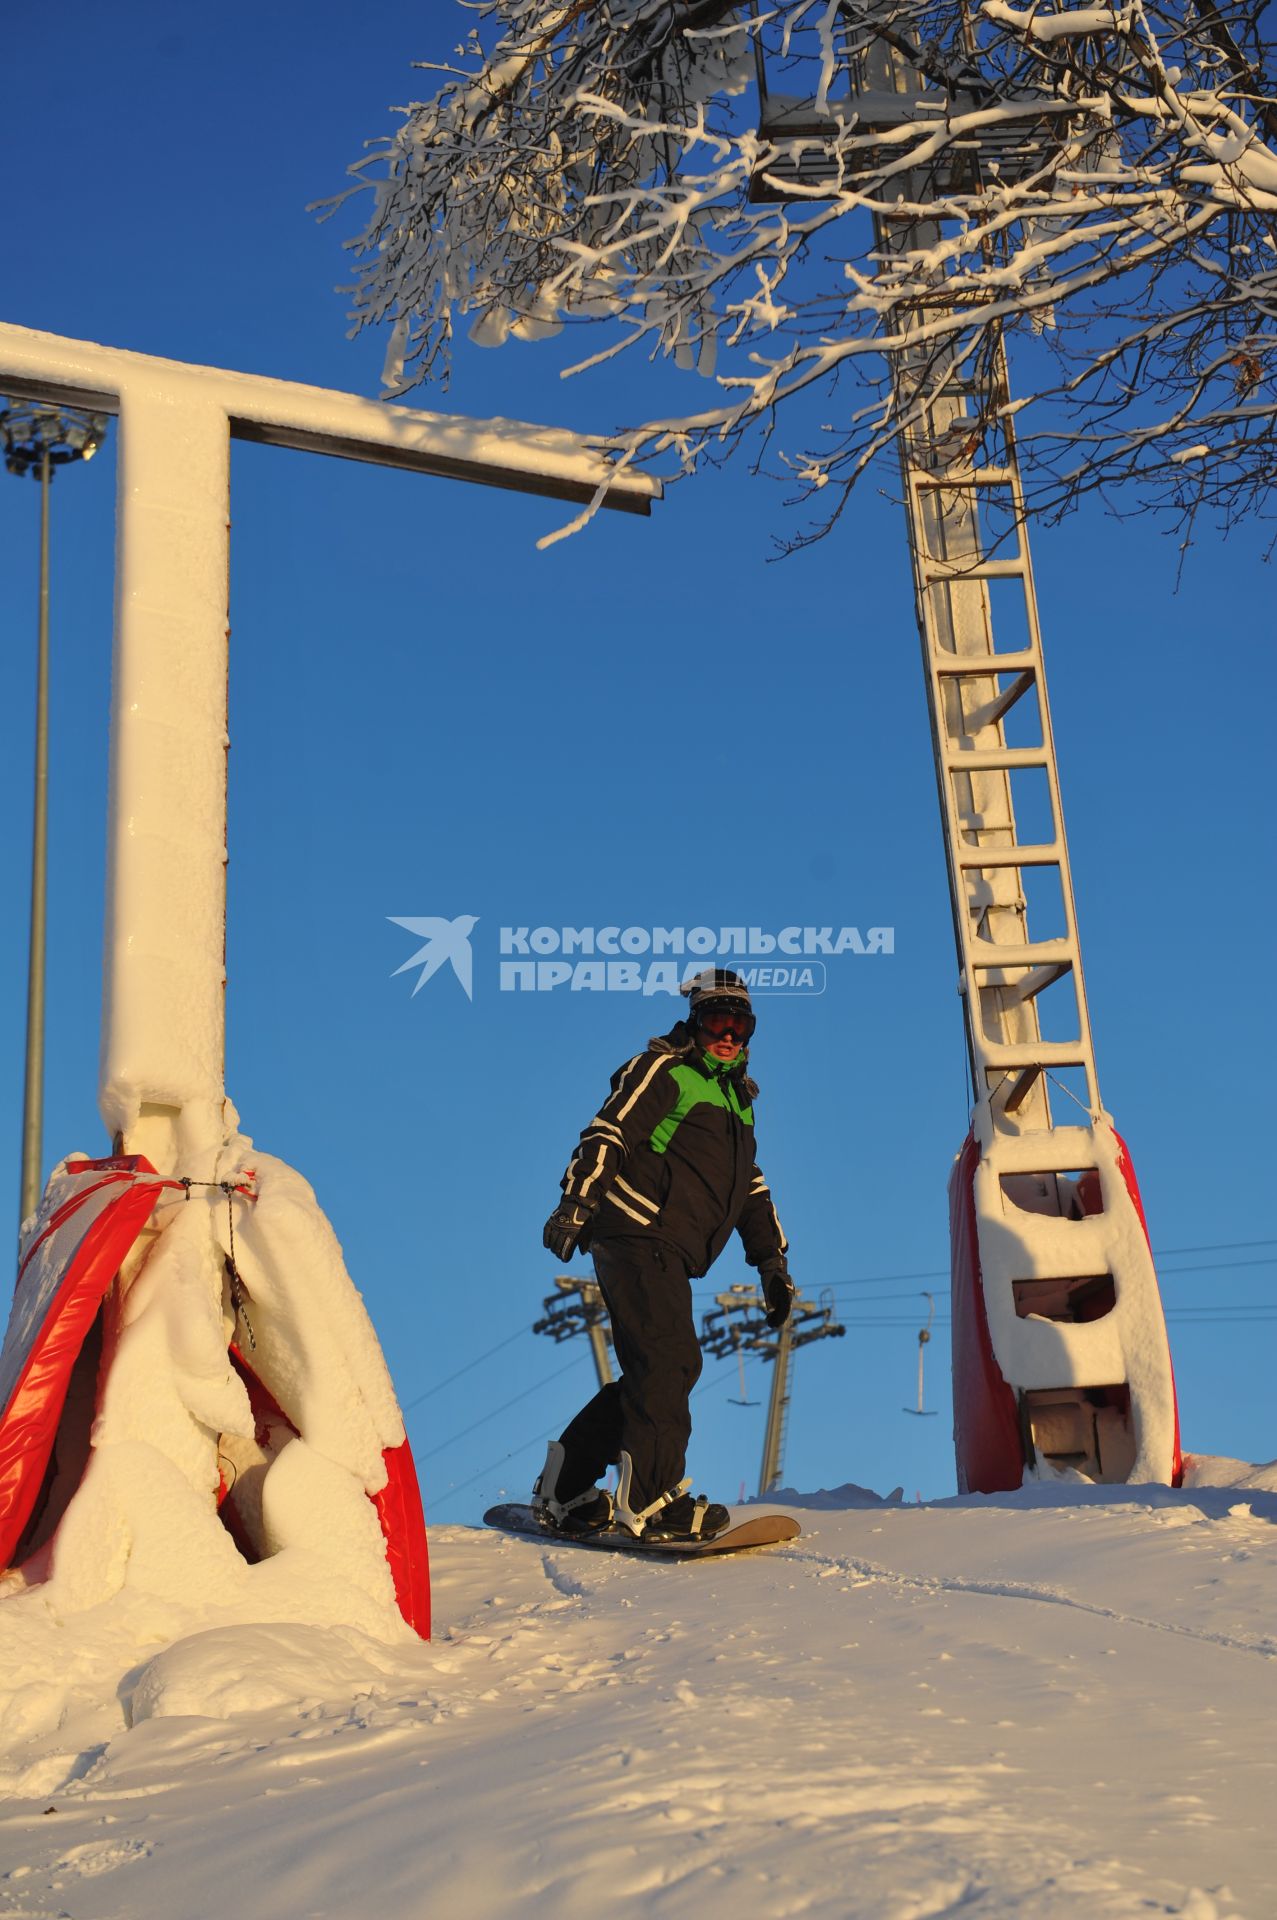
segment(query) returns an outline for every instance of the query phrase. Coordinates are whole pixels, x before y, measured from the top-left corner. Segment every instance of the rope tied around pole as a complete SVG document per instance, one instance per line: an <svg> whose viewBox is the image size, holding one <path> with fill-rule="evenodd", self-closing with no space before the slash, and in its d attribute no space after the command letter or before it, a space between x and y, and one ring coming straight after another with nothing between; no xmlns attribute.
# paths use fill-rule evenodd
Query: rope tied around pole
<svg viewBox="0 0 1277 1920"><path fill-rule="evenodd" d="M216 1188L225 1195L228 1211L228 1249L223 1266L224 1275L229 1285L230 1301L235 1320L242 1323L250 1349L256 1351L257 1343L246 1303L250 1296L235 1259L235 1238L233 1197L237 1194L250 1199L257 1199L256 1190L251 1185L226 1181L204 1181L182 1176L177 1183L185 1190L185 1199L189 1201L192 1187Z"/></svg>

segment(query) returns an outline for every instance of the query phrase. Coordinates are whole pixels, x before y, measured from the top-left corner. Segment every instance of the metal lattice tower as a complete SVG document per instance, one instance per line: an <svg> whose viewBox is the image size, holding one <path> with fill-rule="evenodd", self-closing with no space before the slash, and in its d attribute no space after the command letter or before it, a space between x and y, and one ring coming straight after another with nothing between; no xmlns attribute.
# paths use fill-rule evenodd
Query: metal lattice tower
<svg viewBox="0 0 1277 1920"><path fill-rule="evenodd" d="M1099 1094L1003 338L1000 324L935 345L927 323L952 302L942 268L920 273L916 265L942 239L940 224L911 210L874 221L881 275L909 286L893 317L906 343L892 354L893 403L903 427L898 443L972 1083L974 1168L963 1204L972 1206L977 1245L973 1290L964 1304L955 1236L954 1311L956 1400L989 1392L971 1353L980 1344L1013 1393L1023 1463L1075 1467L1097 1480L1148 1476L1157 1452L1142 1429L1140 1395L1165 1396L1170 1356L1146 1366L1138 1323L1162 1314L1134 1187ZM897 51L875 41L863 59L869 89L908 102L923 92L920 74ZM970 1433L986 1416L958 1410L959 1478L963 1485L983 1443ZM944 181L918 176L901 185L914 207L943 191ZM1173 1444L1162 1448L1160 1477L1171 1477ZM946 164L969 172L972 157L957 153ZM1037 166L1041 154L1025 152L1020 165ZM1051 1323L1071 1326L1066 1344Z"/></svg>
<svg viewBox="0 0 1277 1920"><path fill-rule="evenodd" d="M766 1324L767 1302L758 1287L740 1283L715 1296L716 1306L703 1316L701 1346L715 1357L752 1352L774 1363L759 1481L759 1496L767 1496L780 1482L792 1392L792 1358L797 1349L819 1339L844 1336L845 1328L834 1320L831 1298L819 1303L795 1296L789 1318L777 1332Z"/></svg>
<svg viewBox="0 0 1277 1920"><path fill-rule="evenodd" d="M600 1387L613 1381L610 1355L611 1329L597 1280L591 1276L559 1276L554 1283L559 1292L543 1300L544 1316L533 1324L532 1332L550 1337L558 1344L584 1333L589 1338Z"/></svg>
<svg viewBox="0 0 1277 1920"><path fill-rule="evenodd" d="M918 210L977 187L990 150L974 139L955 143L924 166L894 175L898 212L875 213L876 259L890 349L891 385L971 1075L973 1125L951 1179L955 1428L960 1489L1016 1486L1025 1467L1070 1466L1097 1480L1174 1479L1179 1452L1169 1351L1137 1188L1123 1145L1100 1104L1002 332L996 323L945 333L929 324L954 312L956 292L945 271L940 220ZM861 40L846 61L846 95L836 102L769 94L760 13L757 48L761 133L778 146L750 189L758 201L841 191L840 129L897 134L911 122L936 127L955 102L925 83L902 38ZM1003 182L1041 167L1048 128L1029 108L990 136Z"/></svg>

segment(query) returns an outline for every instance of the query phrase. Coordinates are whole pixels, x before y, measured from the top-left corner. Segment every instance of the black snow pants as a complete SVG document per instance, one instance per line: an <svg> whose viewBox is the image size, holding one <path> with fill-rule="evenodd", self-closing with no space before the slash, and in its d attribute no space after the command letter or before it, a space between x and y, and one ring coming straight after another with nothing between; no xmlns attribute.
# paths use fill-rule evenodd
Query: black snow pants
<svg viewBox="0 0 1277 1920"><path fill-rule="evenodd" d="M622 1449L629 1455L633 1470L632 1506L638 1511L682 1479L691 1427L689 1397L702 1369L702 1353L696 1336L687 1266L674 1248L645 1236L611 1238L592 1247L595 1271L610 1320L621 1379L602 1387L569 1424L560 1438L566 1454L560 1480L560 1497L571 1498L601 1478L608 1465L617 1463Z"/></svg>

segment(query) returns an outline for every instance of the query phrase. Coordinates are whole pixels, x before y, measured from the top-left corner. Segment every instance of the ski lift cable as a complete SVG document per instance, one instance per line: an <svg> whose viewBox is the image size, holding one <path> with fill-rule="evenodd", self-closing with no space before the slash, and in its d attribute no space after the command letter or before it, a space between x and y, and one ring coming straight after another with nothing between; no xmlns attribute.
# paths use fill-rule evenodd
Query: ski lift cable
<svg viewBox="0 0 1277 1920"><path fill-rule="evenodd" d="M1156 1253L1154 1257L1161 1258L1177 1254L1244 1249L1265 1246L1277 1245L1277 1239L1262 1239L1250 1241L1226 1243L1207 1243L1203 1245L1164 1249Z"/></svg>
<svg viewBox="0 0 1277 1920"><path fill-rule="evenodd" d="M950 1278L950 1270L946 1268L906 1273L878 1273L848 1277L832 1284L836 1295L848 1289L877 1284L904 1284L920 1280ZM1238 1242L1219 1242L1152 1250L1156 1261L1190 1253L1240 1251L1277 1245L1277 1239L1268 1238ZM1256 1265L1277 1264L1277 1255L1268 1255L1257 1260L1223 1263L1215 1262L1159 1272L1159 1278L1172 1278L1177 1273L1215 1272ZM697 1300L716 1299L717 1295L697 1292Z"/></svg>
<svg viewBox="0 0 1277 1920"><path fill-rule="evenodd" d="M1198 1326L1207 1326L1227 1324L1249 1324L1260 1325L1277 1324L1277 1302L1260 1302L1231 1304L1221 1309L1210 1307L1166 1307L1166 1319ZM916 1317L904 1315L869 1315L862 1317L848 1315L843 1322L849 1331L900 1330L916 1326ZM945 1315L936 1319L935 1331L952 1328L952 1317Z"/></svg>
<svg viewBox="0 0 1277 1920"><path fill-rule="evenodd" d="M449 1486L445 1492L433 1500L426 1501L426 1506L439 1507L447 1500L451 1500L454 1494L462 1494L478 1480L482 1480L489 1473L495 1473L498 1467L502 1467L508 1459L516 1459L520 1453L526 1453L531 1446L536 1446L539 1440L545 1439L545 1430L540 1430L515 1448L511 1448L508 1453L499 1453L496 1459L469 1476L469 1480L459 1480L455 1486ZM505 1413L508 1407L512 1407L536 1392L536 1386L529 1386L520 1394L515 1394L515 1398L494 1409L494 1413L489 1413L480 1421L474 1421L474 1425L463 1429L459 1434L451 1434L451 1438L436 1448L432 1448L429 1453L421 1453L418 1458L424 1461L431 1458L433 1453L439 1453L456 1440L460 1440L475 1430L479 1427L486 1427L486 1423L497 1417L497 1413ZM695 1388L695 1394L705 1394L713 1386L719 1386L731 1373L735 1373L735 1364L724 1367L717 1373L712 1373L708 1380L701 1380L701 1384ZM550 1380L556 1380L577 1363L576 1358L568 1362L568 1367L559 1367L559 1373L552 1373L544 1380L538 1380L538 1386L547 1386ZM751 1368L756 1362L748 1358L744 1365ZM548 1428L553 1439L553 1432L557 1432L557 1428ZM577 1356L583 1360L585 1356Z"/></svg>
<svg viewBox="0 0 1277 1920"><path fill-rule="evenodd" d="M1184 1277L1188 1279L1195 1273L1244 1273L1254 1278L1254 1269L1277 1264L1276 1260L1236 1260L1197 1267L1175 1267L1158 1273L1158 1284ZM840 1285L822 1289L822 1296L830 1291L836 1305L841 1299L841 1312L845 1317L863 1306L896 1306L903 1309L908 1303L908 1294L847 1294ZM939 1301L949 1299L949 1286L936 1286L935 1295ZM1237 1302L1227 1302L1227 1306L1237 1312ZM1168 1311L1173 1311L1178 1302L1168 1302ZM1265 1299L1261 1306L1273 1306L1274 1302Z"/></svg>
<svg viewBox="0 0 1277 1920"><path fill-rule="evenodd" d="M1218 1311L1212 1304L1172 1306L1166 1309L1169 1317L1198 1320L1205 1324L1211 1323L1220 1316ZM1247 1303L1231 1302L1224 1303L1224 1310L1229 1317L1253 1315L1271 1316L1277 1312L1277 1302L1267 1300Z"/></svg>
<svg viewBox="0 0 1277 1920"><path fill-rule="evenodd" d="M579 1352L567 1363L510 1398L487 1414L419 1456L420 1461L428 1460L470 1434L560 1377L571 1369L585 1363L587 1356Z"/></svg>
<svg viewBox="0 0 1277 1920"><path fill-rule="evenodd" d="M428 1507L435 1510L512 1460L517 1459L531 1448L544 1442L547 1437L552 1437L555 1429L543 1429L483 1466L464 1480L453 1485L440 1494L427 1500ZM1182 1309L1168 1308L1168 1317L1178 1317L1182 1315L1199 1315L1194 1324L1256 1324L1254 1314L1230 1312L1214 1314L1205 1309ZM895 1318L873 1317L852 1323L866 1331L896 1330L916 1324L912 1318L904 1317ZM727 1376L735 1371L735 1364L729 1364L726 1368L700 1383L694 1391L693 1398L722 1383ZM1277 1310L1273 1309L1270 1303L1264 1303L1261 1311L1264 1317L1257 1323L1269 1324L1271 1319L1277 1320ZM498 1412L504 1411L518 1400L528 1396L523 1394L508 1402ZM951 1324L946 1318L938 1318L936 1327L944 1327ZM517 1334L500 1344L501 1348L510 1344ZM475 1361L460 1371L464 1372L481 1362ZM761 1363L752 1358L746 1364L750 1366ZM1272 1244L1264 1241L1240 1244ZM519 1333L526 1332L527 1328L520 1328ZM439 1387L450 1384L446 1380ZM431 1455L422 1455L423 1461ZM1183 1251L1195 1251L1200 1250L1195 1248ZM493 1348L491 1354L501 1349ZM491 1356L480 1356L480 1360Z"/></svg>
<svg viewBox="0 0 1277 1920"><path fill-rule="evenodd" d="M499 1342L400 1405L403 1413L413 1410L507 1348L530 1330L522 1325ZM1227 1303L1223 1315L1207 1307L1166 1305L1167 1316L1192 1316L1201 1324L1233 1324L1256 1313L1264 1314L1275 1304L1270 1301L1247 1303ZM1216 1251L1238 1251L1277 1245L1277 1239L1262 1239L1237 1242L1196 1244L1160 1250L1154 1257L1160 1259L1183 1254ZM1277 1256L1266 1256L1259 1259L1191 1266L1158 1273L1162 1281L1203 1271L1224 1272L1267 1266L1277 1263ZM832 1291L835 1298L847 1288L931 1278L948 1278L946 1269L916 1274L880 1274L852 1278L824 1291ZM851 1323L867 1328L911 1325L911 1318L891 1319L881 1316L866 1316L863 1320L855 1317ZM856 1304L897 1303L897 1295L858 1295ZM943 1319L938 1325L951 1324Z"/></svg>
<svg viewBox="0 0 1277 1920"><path fill-rule="evenodd" d="M1171 1269L1159 1269L1158 1274L1159 1282L1204 1272L1220 1274L1236 1270L1252 1271L1256 1268L1277 1265L1277 1255L1250 1260L1203 1263ZM906 1296L896 1294L854 1295L857 1303L867 1304L874 1301L890 1300L903 1305ZM833 1285L832 1291L836 1298L844 1292L844 1286L859 1284L853 1282ZM937 1295L948 1295L950 1288L936 1288Z"/></svg>
<svg viewBox="0 0 1277 1920"><path fill-rule="evenodd" d="M434 1510L512 1460L516 1459L533 1447L542 1444L549 1438L554 1437L558 1430L557 1426L549 1429L543 1429L483 1466L464 1480L456 1483L437 1496L427 1499L426 1505ZM725 1377L734 1371L734 1367L730 1365L696 1387L695 1394L703 1392L722 1382ZM746 1365L756 1364L752 1358Z"/></svg>
<svg viewBox="0 0 1277 1920"><path fill-rule="evenodd" d="M1277 1256L1266 1256L1255 1259L1223 1263L1213 1262L1159 1271L1159 1280L1174 1278L1180 1274L1191 1274L1204 1272L1219 1273L1240 1269L1249 1269L1277 1264Z"/></svg>
<svg viewBox="0 0 1277 1920"><path fill-rule="evenodd" d="M526 1440L485 1465L464 1480L453 1485L437 1496L427 1499L426 1505L433 1510L480 1481L510 1461L517 1458L559 1431L557 1427L549 1429L540 1429ZM727 1376L735 1371L734 1365L730 1365L701 1383L694 1391L693 1397L710 1389L724 1380ZM495 1411L502 1412L518 1400L528 1396L524 1393ZM752 1358L745 1364L751 1366L756 1363ZM422 1454L420 1460L428 1459L430 1454ZM455 1435L452 1439L460 1439L462 1435ZM565 1367L559 1372L567 1372ZM557 1374L549 1378L558 1378ZM536 1389L529 1388L529 1393ZM541 1385L548 1384L542 1380ZM476 1426L485 1422L477 1422Z"/></svg>
<svg viewBox="0 0 1277 1920"><path fill-rule="evenodd" d="M482 1354L473 1359L442 1380L429 1386L411 1400L401 1403L401 1411L406 1412L416 1407L432 1396L441 1392L469 1372L508 1347L530 1330L525 1326L520 1326L510 1335Z"/></svg>
<svg viewBox="0 0 1277 1920"><path fill-rule="evenodd" d="M541 1431L484 1466L464 1480L453 1485L437 1496L426 1500L426 1504L432 1511L484 1478L554 1435L555 1429Z"/></svg>

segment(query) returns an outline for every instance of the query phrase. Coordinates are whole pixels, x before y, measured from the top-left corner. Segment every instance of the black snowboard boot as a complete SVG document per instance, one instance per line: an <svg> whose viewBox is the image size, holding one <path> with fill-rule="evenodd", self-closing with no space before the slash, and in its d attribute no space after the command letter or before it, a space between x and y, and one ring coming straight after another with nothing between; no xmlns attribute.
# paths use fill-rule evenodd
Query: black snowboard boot
<svg viewBox="0 0 1277 1920"><path fill-rule="evenodd" d="M619 1527L624 1527L637 1538L683 1540L708 1539L723 1531L730 1524L730 1514L724 1506L709 1503L705 1496L690 1497L690 1479L684 1479L648 1504L635 1507L632 1462L627 1452L622 1450L619 1457L618 1487L614 1503L614 1522Z"/></svg>
<svg viewBox="0 0 1277 1920"><path fill-rule="evenodd" d="M560 1498L560 1484L565 1458L564 1448L559 1441L551 1441L548 1446L546 1462L534 1486L531 1504L542 1524L551 1530L571 1535L601 1531L613 1523L613 1497L605 1490L592 1485L567 1499Z"/></svg>
<svg viewBox="0 0 1277 1920"><path fill-rule="evenodd" d="M694 1499L690 1493L683 1493L649 1518L644 1527L642 1538L677 1540L709 1539L724 1531L730 1523L730 1513L724 1505L709 1502L704 1494Z"/></svg>

